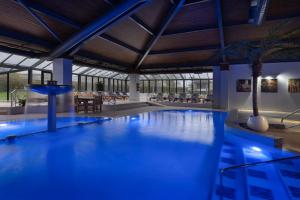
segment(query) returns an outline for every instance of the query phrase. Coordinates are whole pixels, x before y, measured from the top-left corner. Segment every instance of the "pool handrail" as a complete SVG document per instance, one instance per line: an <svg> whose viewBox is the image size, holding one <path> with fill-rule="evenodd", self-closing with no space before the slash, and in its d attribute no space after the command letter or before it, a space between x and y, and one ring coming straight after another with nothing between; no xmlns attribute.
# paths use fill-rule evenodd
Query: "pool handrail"
<svg viewBox="0 0 300 200"><path fill-rule="evenodd" d="M289 113L289 114L286 115L281 118L281 122L282 124L284 120L289 118L291 116L299 112L300 112L300 109L298 109L294 111Z"/></svg>
<svg viewBox="0 0 300 200"><path fill-rule="evenodd" d="M224 168L222 168L219 170L220 180L220 186L222 190L223 188L223 176L224 172L235 169L241 168L245 168L255 166L267 164L283 161L285 160L300 159L300 155L295 155L297 156L292 156L288 157L275 159L263 161L251 163L241 164L228 167ZM220 193L220 198L221 200L223 199L223 195L221 194Z"/></svg>

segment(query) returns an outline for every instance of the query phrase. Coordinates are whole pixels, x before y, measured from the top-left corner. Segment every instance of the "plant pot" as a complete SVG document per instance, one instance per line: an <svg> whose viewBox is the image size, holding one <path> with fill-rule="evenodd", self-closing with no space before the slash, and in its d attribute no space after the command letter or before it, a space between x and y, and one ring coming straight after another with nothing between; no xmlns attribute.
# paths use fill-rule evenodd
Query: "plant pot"
<svg viewBox="0 0 300 200"><path fill-rule="evenodd" d="M265 132L269 129L269 125L268 121L265 117L261 116L250 116L247 122L247 126L253 130L260 132Z"/></svg>

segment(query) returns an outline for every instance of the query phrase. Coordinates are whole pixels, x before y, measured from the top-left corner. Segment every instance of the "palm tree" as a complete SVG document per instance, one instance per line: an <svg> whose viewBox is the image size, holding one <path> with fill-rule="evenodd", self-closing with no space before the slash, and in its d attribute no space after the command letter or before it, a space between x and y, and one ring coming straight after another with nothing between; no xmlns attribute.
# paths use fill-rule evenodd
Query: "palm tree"
<svg viewBox="0 0 300 200"><path fill-rule="evenodd" d="M284 27L289 24L286 20L285 22L279 24L270 29L265 37L259 41L242 41L230 44L223 50L222 54L228 56L232 58L246 59L252 71L253 81L252 80L253 86L252 98L253 116L255 117L259 116L258 106L257 101L257 88L258 78L261 74L264 62L270 60L281 58L290 59L296 59L300 58L300 41L299 39L300 27L283 33Z"/></svg>

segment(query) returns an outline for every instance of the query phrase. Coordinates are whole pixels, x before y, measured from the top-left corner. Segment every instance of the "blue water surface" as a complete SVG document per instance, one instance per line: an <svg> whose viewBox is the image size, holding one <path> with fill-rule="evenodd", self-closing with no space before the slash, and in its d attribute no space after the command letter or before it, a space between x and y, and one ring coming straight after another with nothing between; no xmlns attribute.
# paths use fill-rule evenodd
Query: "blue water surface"
<svg viewBox="0 0 300 200"><path fill-rule="evenodd" d="M18 138L12 142L0 142L0 199L11 200L38 200L83 199L92 200L96 199L113 200L157 200L183 200L188 199L195 200L210 199L214 188L220 153L224 140L232 130L225 127L224 122L227 113L220 112L198 111L157 111L122 117L83 126L73 126L57 130L57 132L32 135L27 137ZM265 146L258 143L245 142L245 147L259 146L262 150ZM44 125L32 123L32 127ZM237 141L242 145L244 140Z"/></svg>
<svg viewBox="0 0 300 200"><path fill-rule="evenodd" d="M42 132L47 130L47 119L43 118L38 119L17 120L7 121L0 121L0 139L4 139L8 136L19 136L26 135L34 133ZM81 123L91 123L100 120L100 118L90 117L57 117L57 128L61 128L71 126L77 125Z"/></svg>

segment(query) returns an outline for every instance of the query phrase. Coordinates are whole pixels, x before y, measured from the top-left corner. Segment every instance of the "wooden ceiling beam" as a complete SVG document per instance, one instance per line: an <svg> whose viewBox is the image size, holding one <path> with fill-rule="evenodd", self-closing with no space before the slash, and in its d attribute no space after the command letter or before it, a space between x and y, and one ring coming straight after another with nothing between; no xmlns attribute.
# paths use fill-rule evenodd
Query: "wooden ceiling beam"
<svg viewBox="0 0 300 200"><path fill-rule="evenodd" d="M215 50L219 50L219 45L208 45L206 46L191 47L187 48L173 49L160 50L154 51L152 51L148 54L150 55L158 55L173 54L180 53L191 52L200 51Z"/></svg>
<svg viewBox="0 0 300 200"><path fill-rule="evenodd" d="M196 32L207 31L218 30L218 26L212 25L208 26L204 26L195 28L185 29L173 31L167 31L161 36L163 37L180 35L181 34L186 34ZM282 17L269 17L264 21L268 22L284 20L290 20L297 19L297 21L300 17L300 14L293 14L293 15ZM236 27L247 25L249 25L248 21L244 21L246 22L238 23L229 23L223 24L223 29L227 28Z"/></svg>
<svg viewBox="0 0 300 200"><path fill-rule="evenodd" d="M137 16L133 14L134 15L129 16L129 20L130 19L135 23L141 28L151 35L154 35L154 31L142 20ZM104 0L106 3L112 6L115 4L112 0Z"/></svg>
<svg viewBox="0 0 300 200"><path fill-rule="evenodd" d="M165 30L172 20L176 15L179 11L185 2L185 0L180 0L178 4L177 5L173 5L171 10L160 26L159 30L152 38L146 46L145 49L144 54L138 58L137 63L135 67L135 71L136 70L140 67L147 56L150 52L153 47L159 39Z"/></svg>
<svg viewBox="0 0 300 200"><path fill-rule="evenodd" d="M37 12L47 16L70 27L80 30L84 27L80 24L60 14L50 10L38 4L30 2L26 2L26 3L28 7L29 8ZM133 51L136 53L139 53L136 48L115 38L111 36L107 37L106 38L107 34L103 36L101 35L96 36L99 37L101 39L105 39L105 40L114 44L120 47L124 48L128 50ZM17 1L19 0L14 0Z"/></svg>

